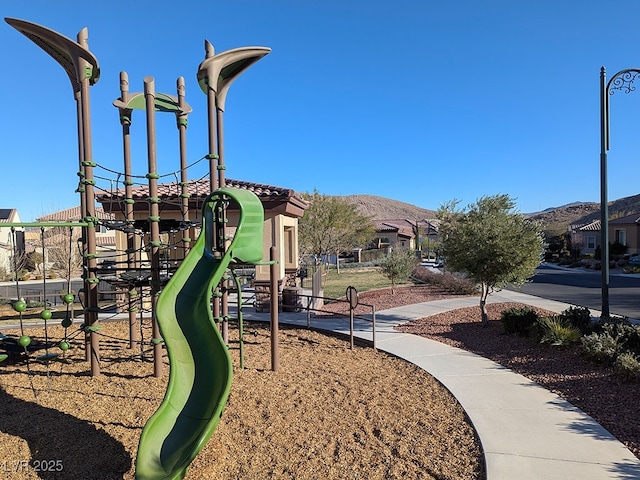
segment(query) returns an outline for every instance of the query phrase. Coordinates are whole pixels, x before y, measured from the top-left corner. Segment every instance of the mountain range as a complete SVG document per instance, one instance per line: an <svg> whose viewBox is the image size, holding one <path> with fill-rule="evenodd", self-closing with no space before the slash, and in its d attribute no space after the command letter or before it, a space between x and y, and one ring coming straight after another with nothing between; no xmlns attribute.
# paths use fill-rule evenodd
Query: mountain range
<svg viewBox="0 0 640 480"><path fill-rule="evenodd" d="M373 220L416 220L431 219L435 218L436 214L435 210L422 208L415 205L383 197L372 195L357 194L355 195L339 196L339 198L350 204L354 205L359 213L369 217Z"/></svg>
<svg viewBox="0 0 640 480"><path fill-rule="evenodd" d="M430 219L435 218L435 210L426 209L415 205L379 196L358 194L338 197L358 208L358 212L375 220L405 219L410 220ZM600 215L600 202L573 202L562 206L548 208L543 211L525 214L527 217L541 222L546 233L551 236L560 234L567 231L568 227L575 224L585 224L598 219ZM610 219L640 213L640 194L626 197L609 202L609 215Z"/></svg>

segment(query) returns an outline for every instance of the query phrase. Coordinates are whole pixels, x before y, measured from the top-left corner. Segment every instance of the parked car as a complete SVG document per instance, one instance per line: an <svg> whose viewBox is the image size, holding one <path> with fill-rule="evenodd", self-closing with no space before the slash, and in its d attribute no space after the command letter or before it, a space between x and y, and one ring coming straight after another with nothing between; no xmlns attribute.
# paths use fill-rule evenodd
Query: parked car
<svg viewBox="0 0 640 480"><path fill-rule="evenodd" d="M630 257L628 264L630 266L640 266L640 255Z"/></svg>

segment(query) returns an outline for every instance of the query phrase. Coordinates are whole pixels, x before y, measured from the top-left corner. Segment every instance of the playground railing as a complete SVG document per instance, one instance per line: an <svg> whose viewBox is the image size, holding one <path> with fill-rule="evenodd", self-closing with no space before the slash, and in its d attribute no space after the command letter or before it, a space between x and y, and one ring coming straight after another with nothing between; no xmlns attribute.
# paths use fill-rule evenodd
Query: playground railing
<svg viewBox="0 0 640 480"><path fill-rule="evenodd" d="M359 302L356 308L351 308L350 302L346 300L312 295L296 292L292 296L291 292L283 292L279 294L279 310L286 312L306 312L306 327L311 329L311 320L313 314L316 321L328 320L347 317L350 323L350 340L351 348L353 348L355 327L354 320L360 320L371 324L372 346L377 351L376 340L376 311L374 305ZM261 303L258 311L263 312L269 311L267 307ZM328 305L344 305L344 308L327 308ZM251 305L251 297L243 301L243 305ZM258 304L258 300L254 295L253 299L254 307ZM365 310L364 314L361 310Z"/></svg>

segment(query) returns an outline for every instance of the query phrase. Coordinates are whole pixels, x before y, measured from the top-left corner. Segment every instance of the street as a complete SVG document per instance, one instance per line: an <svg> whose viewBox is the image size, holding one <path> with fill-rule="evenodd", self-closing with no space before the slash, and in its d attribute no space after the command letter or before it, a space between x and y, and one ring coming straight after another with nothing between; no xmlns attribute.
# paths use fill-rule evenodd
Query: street
<svg viewBox="0 0 640 480"><path fill-rule="evenodd" d="M579 306L583 306L600 311L602 307L601 298L601 271L559 269L543 265L537 269L535 275L530 282L526 283L519 288L508 287L508 289ZM610 313L640 320L640 275L624 275L619 269L610 271L609 294Z"/></svg>

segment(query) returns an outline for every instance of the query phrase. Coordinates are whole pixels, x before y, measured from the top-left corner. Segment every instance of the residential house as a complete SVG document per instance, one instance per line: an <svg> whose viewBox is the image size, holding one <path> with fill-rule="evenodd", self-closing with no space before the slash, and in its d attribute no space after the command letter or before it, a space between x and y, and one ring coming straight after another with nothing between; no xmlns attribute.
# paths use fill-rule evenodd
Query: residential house
<svg viewBox="0 0 640 480"><path fill-rule="evenodd" d="M571 236L571 242L573 247L579 249L580 253L590 255L594 254L598 245L600 244L600 237L601 223L599 219L585 224L577 224L569 226L569 232Z"/></svg>
<svg viewBox="0 0 640 480"><path fill-rule="evenodd" d="M0 208L0 277L3 272L7 273L13 270L12 261L13 263L14 248L20 253L24 253L25 249L24 228L14 227L15 235L12 235L12 228L2 224L13 223L17 223L21 222L17 209L7 208Z"/></svg>
<svg viewBox="0 0 640 480"><path fill-rule="evenodd" d="M608 224L609 244L617 243L627 246L627 253L631 255L640 254L640 214L634 214L610 220ZM601 228L601 223L599 219L586 224L576 225L571 225L569 229L571 236L572 246L580 248L581 254L593 254L600 244Z"/></svg>
<svg viewBox="0 0 640 480"><path fill-rule="evenodd" d="M420 250L426 251L430 249L432 244L436 243L438 237L437 224L437 220L433 219L427 219L415 221L404 219L398 219L394 220L384 220L376 221L375 226L376 231L374 239L374 248L380 249L403 248L401 249ZM415 234L419 231L419 235Z"/></svg>
<svg viewBox="0 0 640 480"><path fill-rule="evenodd" d="M626 216L614 219L609 221L609 239L610 243L618 243L627 246L627 253L631 255L638 254L640 253L640 214L634 214L632 215Z"/></svg>
<svg viewBox="0 0 640 480"><path fill-rule="evenodd" d="M116 244L115 239L115 232L105 227L104 224L99 224L96 229L96 252L98 255L98 261L108 259L113 256ZM69 233L71 233L71 241L76 242L81 236L82 227L72 227L69 232L63 227L55 227L51 228L45 228L45 245L61 245L69 242ZM45 215L36 219L37 222L45 223L48 222L80 222L82 219L82 214L79 206ZM109 222L115 218L113 214L105 212L102 207L95 207L95 215L100 221ZM27 233L28 242L42 246L41 237L42 233L36 229Z"/></svg>

